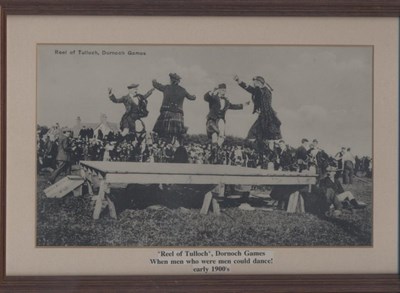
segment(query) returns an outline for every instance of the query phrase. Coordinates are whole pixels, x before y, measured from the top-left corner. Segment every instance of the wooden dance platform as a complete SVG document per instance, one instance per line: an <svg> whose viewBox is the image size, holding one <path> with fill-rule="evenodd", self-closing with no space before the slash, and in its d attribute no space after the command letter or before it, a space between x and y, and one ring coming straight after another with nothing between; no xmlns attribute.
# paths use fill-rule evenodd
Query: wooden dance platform
<svg viewBox="0 0 400 293"><path fill-rule="evenodd" d="M317 174L314 172L296 172L268 170L236 166L218 165L196 164L154 163L120 162L86 161L81 161L81 176L91 182L97 181L99 186L99 193L96 199L95 209L93 215L93 219L98 219L103 205L103 201L107 201L109 208L111 217L116 218L116 214L113 202L107 196L110 192L110 187L117 186L123 184L213 184L225 186L225 184L260 185L308 185L310 189L312 185L316 183ZM93 194L93 189L89 187L89 193Z"/></svg>

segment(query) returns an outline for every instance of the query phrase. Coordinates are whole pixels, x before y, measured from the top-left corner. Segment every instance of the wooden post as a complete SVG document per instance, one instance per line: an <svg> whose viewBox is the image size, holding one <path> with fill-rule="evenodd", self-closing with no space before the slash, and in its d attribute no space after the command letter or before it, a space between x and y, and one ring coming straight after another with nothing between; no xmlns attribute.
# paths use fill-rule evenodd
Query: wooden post
<svg viewBox="0 0 400 293"><path fill-rule="evenodd" d="M220 207L218 201L214 198L213 197L212 202L213 211L216 215L220 215Z"/></svg>
<svg viewBox="0 0 400 293"><path fill-rule="evenodd" d="M219 192L218 197L222 197L220 198L224 197L225 193L225 184L221 183L219 185Z"/></svg>
<svg viewBox="0 0 400 293"><path fill-rule="evenodd" d="M75 197L82 196L82 185L79 186L79 187L73 190L73 193Z"/></svg>
<svg viewBox="0 0 400 293"><path fill-rule="evenodd" d="M93 215L93 219L97 220L98 219L99 219L102 208L102 204L104 199L105 199L105 193L107 189L107 183L104 181L106 180L102 180L100 184L99 192L95 205L95 207Z"/></svg>
<svg viewBox="0 0 400 293"><path fill-rule="evenodd" d="M288 213L295 213L297 208L298 201L298 197L299 193L297 190L296 192L292 193L289 198L287 210Z"/></svg>
<svg viewBox="0 0 400 293"><path fill-rule="evenodd" d="M110 198L110 186L108 183L105 193L105 197L108 203L109 213L110 217L114 219L117 219L117 215L114 203L113 202Z"/></svg>
<svg viewBox="0 0 400 293"><path fill-rule="evenodd" d="M89 195L93 196L94 194L92 184L90 181L87 181L88 187L88 191Z"/></svg>
<svg viewBox="0 0 400 293"><path fill-rule="evenodd" d="M114 203L113 202L109 197L109 196L106 195L107 203L108 201L109 214L111 218L116 219L117 219L117 215Z"/></svg>
<svg viewBox="0 0 400 293"><path fill-rule="evenodd" d="M87 170L83 168L81 170L81 175L85 180L88 187L88 194L92 196L94 195L92 184L91 178L89 177L91 177Z"/></svg>
<svg viewBox="0 0 400 293"><path fill-rule="evenodd" d="M211 191L205 194L203 204L201 209L200 214L207 214L212 200L212 193Z"/></svg>

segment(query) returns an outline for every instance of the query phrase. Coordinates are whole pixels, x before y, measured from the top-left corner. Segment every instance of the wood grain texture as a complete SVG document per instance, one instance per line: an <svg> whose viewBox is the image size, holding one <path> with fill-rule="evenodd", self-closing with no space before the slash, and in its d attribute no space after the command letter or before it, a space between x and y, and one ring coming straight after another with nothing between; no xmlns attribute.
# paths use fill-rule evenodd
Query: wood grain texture
<svg viewBox="0 0 400 293"><path fill-rule="evenodd" d="M3 286L4 290L14 290L8 292L16 292L16 290L31 290L28 292L42 292L47 289L51 292L94 292L208 292L305 292L309 293L322 292L340 293L345 292L400 292L399 279L397 275L263 275L257 276L241 275L209 276L160 276L154 277L148 276L126 277L122 276L108 277L9 277Z"/></svg>
<svg viewBox="0 0 400 293"><path fill-rule="evenodd" d="M5 274L5 265L6 249L5 245L6 231L6 160L6 62L5 64L6 56L6 16L5 11L0 5L0 285L4 282Z"/></svg>
<svg viewBox="0 0 400 293"><path fill-rule="evenodd" d="M0 0L0 5L7 9L8 14L27 14L90 15L165 15L216 16L328 16L398 16L400 12L399 0L280 0L167 0L89 0Z"/></svg>
<svg viewBox="0 0 400 293"><path fill-rule="evenodd" d="M400 283L398 274L386 275L256 275L237 276L233 275L217 276L117 276L93 277L87 276L65 277L5 277L5 248L6 159L6 15L113 15L216 16L391 16L396 17L400 16L400 0L394 0L203 0L137 0L133 1L121 0L0 0L0 132L0 240L0 292L311 292L400 292Z"/></svg>

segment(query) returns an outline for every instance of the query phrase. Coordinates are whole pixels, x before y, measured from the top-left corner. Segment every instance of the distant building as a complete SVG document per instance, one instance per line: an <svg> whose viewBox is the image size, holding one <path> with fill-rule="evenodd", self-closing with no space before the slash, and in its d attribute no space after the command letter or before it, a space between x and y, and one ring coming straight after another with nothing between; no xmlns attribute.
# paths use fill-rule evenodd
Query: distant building
<svg viewBox="0 0 400 293"><path fill-rule="evenodd" d="M118 124L107 121L107 117L105 114L101 114L100 117L100 122L96 123L84 123L82 122L80 117L79 116L77 117L75 126L72 128L73 134L74 137L78 137L79 135L80 130L84 128L88 129L92 128L94 133L94 137L98 137L99 129L104 134L102 135L106 135L112 131L112 132L117 133L119 132Z"/></svg>

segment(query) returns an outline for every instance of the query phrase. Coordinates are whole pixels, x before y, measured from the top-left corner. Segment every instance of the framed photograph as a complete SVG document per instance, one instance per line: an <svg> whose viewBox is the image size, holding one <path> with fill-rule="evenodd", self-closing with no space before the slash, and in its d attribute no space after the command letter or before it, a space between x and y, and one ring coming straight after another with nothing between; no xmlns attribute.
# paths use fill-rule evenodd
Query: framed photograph
<svg viewBox="0 0 400 293"><path fill-rule="evenodd" d="M43 1L1 1L1 240L1 288L10 291L112 291L181 292L194 291L243 292L272 290L278 292L393 292L398 291L399 235L398 165L399 21L400 5L390 1L362 2L316 1L188 1L184 3L125 1L80 1Z"/></svg>

